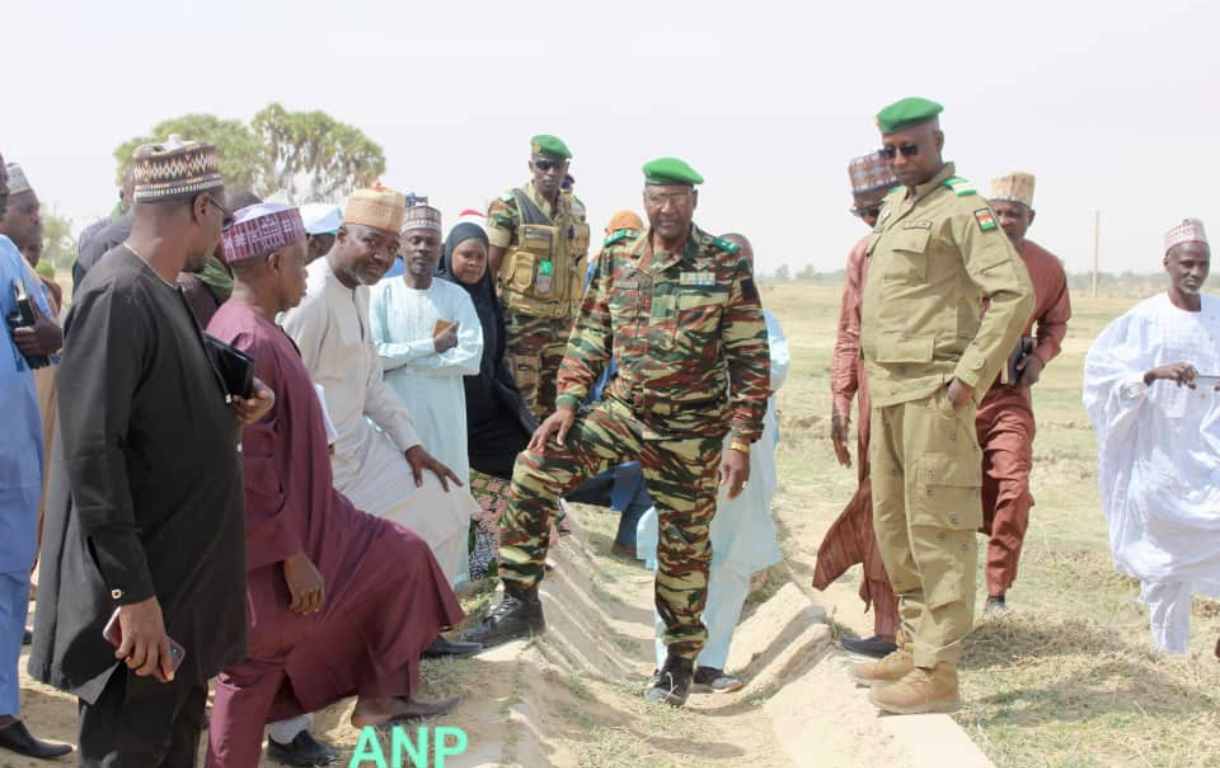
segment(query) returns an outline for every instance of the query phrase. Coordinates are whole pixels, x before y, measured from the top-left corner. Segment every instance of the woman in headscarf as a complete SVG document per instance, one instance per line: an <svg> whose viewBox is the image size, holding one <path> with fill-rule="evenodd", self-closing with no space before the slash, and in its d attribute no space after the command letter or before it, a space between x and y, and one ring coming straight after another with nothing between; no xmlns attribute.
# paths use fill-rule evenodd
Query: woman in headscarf
<svg viewBox="0 0 1220 768"><path fill-rule="evenodd" d="M488 237L478 214L464 212L447 237L436 276L461 286L470 295L482 326L484 342L479 374L464 377L470 469L470 491L479 503L482 513L476 522L474 547L470 566L471 580L495 574L490 571L495 558L497 521L507 504L507 493L516 457L527 445L537 423L520 395L505 359L506 329L488 268Z"/></svg>

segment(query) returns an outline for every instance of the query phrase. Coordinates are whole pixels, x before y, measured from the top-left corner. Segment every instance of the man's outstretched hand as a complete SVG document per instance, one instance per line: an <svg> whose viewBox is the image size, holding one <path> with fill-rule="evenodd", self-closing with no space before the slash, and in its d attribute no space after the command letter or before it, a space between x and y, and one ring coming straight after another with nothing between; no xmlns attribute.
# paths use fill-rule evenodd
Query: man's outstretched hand
<svg viewBox="0 0 1220 768"><path fill-rule="evenodd" d="M566 437L574 422L576 413L574 409L561 406L545 420L539 426L535 431L526 449L533 453L542 453L549 439L554 436L556 443L560 446L564 446Z"/></svg>
<svg viewBox="0 0 1220 768"><path fill-rule="evenodd" d="M437 476L444 490L448 493L450 481L456 486L461 487L462 483L455 473L447 466L433 457L418 444L405 451L405 456L410 467L417 488L423 485L423 471L430 471Z"/></svg>

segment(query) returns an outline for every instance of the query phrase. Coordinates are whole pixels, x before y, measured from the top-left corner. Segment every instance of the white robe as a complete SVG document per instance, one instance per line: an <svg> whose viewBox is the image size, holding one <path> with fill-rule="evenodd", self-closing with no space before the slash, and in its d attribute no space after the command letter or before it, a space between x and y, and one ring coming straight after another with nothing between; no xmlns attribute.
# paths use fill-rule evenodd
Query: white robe
<svg viewBox="0 0 1220 768"><path fill-rule="evenodd" d="M444 573L454 585L463 581L468 570L467 539L470 516L478 507L465 488L444 491L435 475L425 471L423 487L417 488L404 454L407 449L422 444L406 408L382 381L382 371L368 326L369 289L363 285L351 290L340 283L324 256L307 265L307 295L300 305L284 315L282 325L298 346L314 382L324 388L326 407L338 432L332 462L335 487L352 501L357 508L409 528L429 544Z"/></svg>
<svg viewBox="0 0 1220 768"><path fill-rule="evenodd" d="M478 374L483 346L482 326L467 291L452 283L436 279L426 291L410 288L401 276L384 280L371 290L370 319L372 336L384 373L385 382L410 412L418 437L432 455L455 472L465 484L469 484L469 458L463 376ZM432 337L438 320L459 324L457 346L438 354Z"/></svg>
<svg viewBox="0 0 1220 768"><path fill-rule="evenodd" d="M1085 362L1084 401L1099 444L1099 478L1103 507L1109 526L1111 548L1117 569L1142 581L1142 597L1149 605L1154 641L1165 650L1183 653L1188 643L1191 595L1198 593L1220 598L1220 393L1204 387L1193 390L1163 380L1145 386L1142 375L1154 367L1181 362L1191 363L1200 374L1220 374L1220 298L1203 294L1200 313L1178 310L1164 293L1144 301L1110 324L1092 345Z"/></svg>

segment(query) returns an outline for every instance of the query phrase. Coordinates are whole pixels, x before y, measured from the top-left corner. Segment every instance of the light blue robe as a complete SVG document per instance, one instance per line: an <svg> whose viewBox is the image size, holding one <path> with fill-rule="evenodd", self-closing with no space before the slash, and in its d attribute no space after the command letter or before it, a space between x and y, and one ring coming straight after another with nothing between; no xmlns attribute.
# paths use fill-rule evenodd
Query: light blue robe
<svg viewBox="0 0 1220 768"><path fill-rule="evenodd" d="M729 500L725 489L721 489L716 512L710 527L713 554L709 575L708 597L702 620L708 630L708 640L697 661L697 665L724 669L732 637L748 594L751 575L780 561L782 557L770 505L779 484L774 457L779 440L776 394L786 380L790 359L787 340L778 321L772 313L764 309L770 354L770 396L764 422L763 436L752 447L750 458L750 478L747 486L737 498ZM637 535L637 554L652 569L656 570L657 522L655 509L651 509L640 519ZM666 628L657 615L657 667L663 666L667 650L661 639Z"/></svg>
<svg viewBox="0 0 1220 768"><path fill-rule="evenodd" d="M0 401L3 405L5 427L0 435L0 715L17 715L19 711L19 687L17 667L28 607L29 576L36 550L37 509L42 489L43 457L41 416L38 407L33 373L14 343L8 325L4 322L0 344ZM21 254L7 237L0 235L0 315L6 317L17 309L14 286L20 283L45 315L52 316L42 286L33 282L23 264Z"/></svg>

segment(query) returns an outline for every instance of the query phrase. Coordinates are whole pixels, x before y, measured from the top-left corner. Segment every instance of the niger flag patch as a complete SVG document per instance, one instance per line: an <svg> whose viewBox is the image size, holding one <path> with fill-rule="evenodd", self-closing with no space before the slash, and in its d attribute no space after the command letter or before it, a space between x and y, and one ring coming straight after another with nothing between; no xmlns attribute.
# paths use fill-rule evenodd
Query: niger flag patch
<svg viewBox="0 0 1220 768"><path fill-rule="evenodd" d="M990 231L996 229L998 225L991 210L987 208L975 210L974 215L981 231Z"/></svg>

